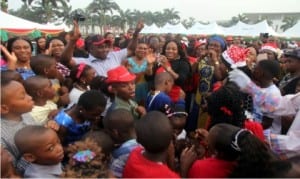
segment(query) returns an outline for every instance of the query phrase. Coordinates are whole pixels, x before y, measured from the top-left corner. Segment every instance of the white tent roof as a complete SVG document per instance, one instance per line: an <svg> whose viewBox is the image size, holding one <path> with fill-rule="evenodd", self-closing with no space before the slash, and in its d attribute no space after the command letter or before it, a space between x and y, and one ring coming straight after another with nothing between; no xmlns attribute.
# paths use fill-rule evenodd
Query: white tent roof
<svg viewBox="0 0 300 179"><path fill-rule="evenodd" d="M297 24L296 24L292 27L288 29L283 33L282 32L282 36L289 37L300 37L300 21L298 21Z"/></svg>
<svg viewBox="0 0 300 179"><path fill-rule="evenodd" d="M186 34L187 31L185 27L180 23L176 25L172 25L168 23L165 26L160 29L161 32L159 33L166 33L181 34Z"/></svg>
<svg viewBox="0 0 300 179"><path fill-rule="evenodd" d="M159 28L153 23L153 24L149 26L145 26L142 30L141 33L146 33L144 34L153 33L161 33L161 29Z"/></svg>
<svg viewBox="0 0 300 179"><path fill-rule="evenodd" d="M11 30L9 29L17 30L15 29L22 30L32 30L36 29L43 30L63 30L64 28L60 26L49 25L45 25L37 23L20 18L6 13L1 11L0 12L0 20L1 18L0 25L0 29Z"/></svg>
<svg viewBox="0 0 300 179"><path fill-rule="evenodd" d="M236 25L226 28L223 28L224 32L224 35L243 36L259 36L260 33L269 33L270 35L279 36L279 34L274 31L268 24L266 20L263 21L256 24L246 24L242 22L239 21Z"/></svg>

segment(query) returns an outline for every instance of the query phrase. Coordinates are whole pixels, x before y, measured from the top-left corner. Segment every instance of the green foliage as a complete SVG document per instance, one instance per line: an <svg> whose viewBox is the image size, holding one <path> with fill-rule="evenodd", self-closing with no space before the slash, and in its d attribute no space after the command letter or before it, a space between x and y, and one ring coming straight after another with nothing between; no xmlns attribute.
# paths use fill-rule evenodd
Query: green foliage
<svg viewBox="0 0 300 179"><path fill-rule="evenodd" d="M279 27L284 31L285 31L290 28L294 26L297 22L297 19L294 17L286 17L283 19L283 23L285 23Z"/></svg>

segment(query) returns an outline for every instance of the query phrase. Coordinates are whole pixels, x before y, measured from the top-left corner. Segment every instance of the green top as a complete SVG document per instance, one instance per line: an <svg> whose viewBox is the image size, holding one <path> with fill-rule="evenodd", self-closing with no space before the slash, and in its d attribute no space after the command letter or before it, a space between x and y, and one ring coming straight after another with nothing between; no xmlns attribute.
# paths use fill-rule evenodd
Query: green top
<svg viewBox="0 0 300 179"><path fill-rule="evenodd" d="M117 97L116 96L112 105L112 110L121 109L119 108L127 110L132 113L133 116L135 120L137 120L141 117L140 116L136 111L136 109L138 105L134 100L129 99L129 101L126 101L120 98Z"/></svg>

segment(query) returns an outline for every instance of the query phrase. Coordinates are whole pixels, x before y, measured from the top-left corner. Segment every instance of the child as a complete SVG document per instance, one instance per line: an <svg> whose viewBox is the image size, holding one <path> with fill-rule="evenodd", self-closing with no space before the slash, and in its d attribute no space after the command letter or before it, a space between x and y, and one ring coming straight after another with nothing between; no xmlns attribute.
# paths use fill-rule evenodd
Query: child
<svg viewBox="0 0 300 179"><path fill-rule="evenodd" d="M102 151L102 152L105 156L104 155L105 160L109 162L111 159L111 153L114 147L114 142L112 138L103 130L99 130L97 131L91 131L84 135L83 140L87 139L88 138L92 139L95 143L96 142L99 147L101 147Z"/></svg>
<svg viewBox="0 0 300 179"><path fill-rule="evenodd" d="M28 113L32 110L34 104L31 97L27 94L22 84L18 82L5 79L1 79L1 143L2 147L8 150L11 155L13 159L14 166L16 166L19 161L20 155L18 150L15 145L14 139L13 138L16 132L27 125L36 124L32 118ZM26 166L26 162L25 164L24 161L20 162L20 166L19 170L23 171Z"/></svg>
<svg viewBox="0 0 300 179"><path fill-rule="evenodd" d="M208 146L213 155L209 158L195 161L189 171L188 177L195 178L202 178L200 177L209 178L248 177L279 177L279 176L283 177L287 169L291 169L290 163L284 161L280 161L272 154L267 146L248 131L228 124L218 124L210 129L208 137Z"/></svg>
<svg viewBox="0 0 300 179"><path fill-rule="evenodd" d="M163 111L166 105L170 106L172 102L170 97L167 95L171 90L174 83L174 79L173 78L170 74L166 72L164 72L157 74L155 77L154 83L155 87L155 91L151 92L150 93L147 98L146 103L146 108L148 112L154 110Z"/></svg>
<svg viewBox="0 0 300 179"><path fill-rule="evenodd" d="M184 107L180 105L176 104L178 105L173 105L168 108L165 113L166 113L167 117L169 118L174 131L175 136L176 134L176 139L178 140L182 139L186 139L186 132L184 128L185 126L188 114L185 111Z"/></svg>
<svg viewBox="0 0 300 179"><path fill-rule="evenodd" d="M69 158L70 158L68 163L65 167L62 177L69 178L109 178L114 177L109 173L108 169L105 154L103 154L102 148L93 140L89 138L86 138L85 140L74 142L76 143L69 145L66 151L68 154Z"/></svg>
<svg viewBox="0 0 300 179"><path fill-rule="evenodd" d="M136 141L136 135L134 125L134 120L132 115L128 110L124 109L117 109L113 111L110 111L104 119L103 121L104 127L107 131L113 140L116 147L113 151L112 153L112 157L113 157L110 165L110 169L113 173L115 177L121 178L122 176L123 170L127 161L127 159L131 151L139 145Z"/></svg>
<svg viewBox="0 0 300 179"><path fill-rule="evenodd" d="M62 169L61 162L64 156L64 151L56 132L51 129L46 128L42 126L32 125L31 127L30 125L23 128L17 132L14 138L17 147L23 157L27 161L31 163L26 169L24 175L25 178L58 178L62 173Z"/></svg>
<svg viewBox="0 0 300 179"><path fill-rule="evenodd" d="M52 86L55 90L56 93L54 98L52 100L53 102L58 104L58 106L65 106L65 105L69 104L69 95L67 87L61 86L61 84L64 80L62 76L58 71L56 67L56 61L53 57L46 55L44 55L40 54L31 58L30 65L35 74L38 75L45 77L51 80Z"/></svg>
<svg viewBox="0 0 300 179"><path fill-rule="evenodd" d="M121 108L125 109L131 112L134 117L134 119L138 119L143 115L146 113L144 107L140 106L134 101L132 99L134 98L135 94L135 81L134 81L136 77L134 74L129 73L127 69L123 66L120 66L110 70L107 72L108 76L108 77L106 82L111 85L112 90L115 95L115 99L110 108L109 111Z"/></svg>
<svg viewBox="0 0 300 179"><path fill-rule="evenodd" d="M68 109L69 108L78 102L78 100L81 94L90 89L90 86L89 86L92 80L95 76L96 72L91 66L84 64L86 63L82 63L78 65L71 70L70 77L72 78L73 82L73 87L69 94L70 104L68 105Z"/></svg>
<svg viewBox="0 0 300 179"><path fill-rule="evenodd" d="M50 100L54 98L55 92L49 79L39 76L33 76L35 77L30 77L25 80L24 85L25 88L27 93L32 97L34 102L34 106L30 114L33 117L37 124L44 125L48 120L48 118L49 114L57 112L57 105L53 102Z"/></svg>
<svg viewBox="0 0 300 179"><path fill-rule="evenodd" d="M215 125L219 123L225 123L233 125L237 127L244 128L249 130L262 141L264 141L263 128L261 124L252 120L246 117L245 112L243 101L243 94L234 83L228 83L219 89L211 94L207 99L207 104L208 102L207 109L208 113L210 116L210 120L208 124L208 129Z"/></svg>
<svg viewBox="0 0 300 179"><path fill-rule="evenodd" d="M1 71L1 77L2 79L13 80L17 81L23 84L24 81L21 75L21 74L14 70L4 70L6 71Z"/></svg>
<svg viewBox="0 0 300 179"><path fill-rule="evenodd" d="M18 164L17 168L22 174L27 165L27 164L24 160L20 159L20 155L18 150L15 145L14 139L15 133L24 127L28 125L34 125L35 123L34 119L27 113L32 110L34 103L31 98L26 92L22 84L16 81L7 80L5 79L1 79L1 145L10 152L13 158L14 167ZM56 123L52 121L48 121L46 125L52 128L57 129Z"/></svg>
<svg viewBox="0 0 300 179"><path fill-rule="evenodd" d="M12 162L12 158L8 151L1 146L0 151L1 149L1 178L21 178L21 176L16 172Z"/></svg>
<svg viewBox="0 0 300 179"><path fill-rule="evenodd" d="M106 116L107 112L111 105L114 97L114 94L110 91L109 90L109 85L105 82L107 78L108 77L101 76L97 76L95 77L94 77L90 84L90 88L92 89L102 91L105 96L106 100L107 98L107 103L104 111L101 116L103 117Z"/></svg>
<svg viewBox="0 0 300 179"><path fill-rule="evenodd" d="M93 90L89 90L91 91L87 91L80 96L78 103L69 109L65 111L63 110L59 112L55 118L55 120L60 126L58 133L63 145L65 146L81 139L83 135L87 133L93 126L94 122L100 119L101 114L105 108L106 102L103 94L99 91Z"/></svg>
<svg viewBox="0 0 300 179"><path fill-rule="evenodd" d="M137 141L145 148L138 147L131 152L128 159L123 172L123 177L126 178L136 177L141 178L180 178L177 174L170 170L166 164L166 160L168 153L168 149L172 139L172 127L167 117L163 113L156 111L151 111L139 120L136 125Z"/></svg>

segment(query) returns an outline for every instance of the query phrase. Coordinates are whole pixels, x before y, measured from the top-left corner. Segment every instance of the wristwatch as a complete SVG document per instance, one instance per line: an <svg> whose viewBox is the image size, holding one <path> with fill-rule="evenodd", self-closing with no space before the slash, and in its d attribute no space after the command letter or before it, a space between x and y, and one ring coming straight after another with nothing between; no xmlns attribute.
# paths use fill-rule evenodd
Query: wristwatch
<svg viewBox="0 0 300 179"><path fill-rule="evenodd" d="M220 64L219 61L215 61L215 65L219 65Z"/></svg>

